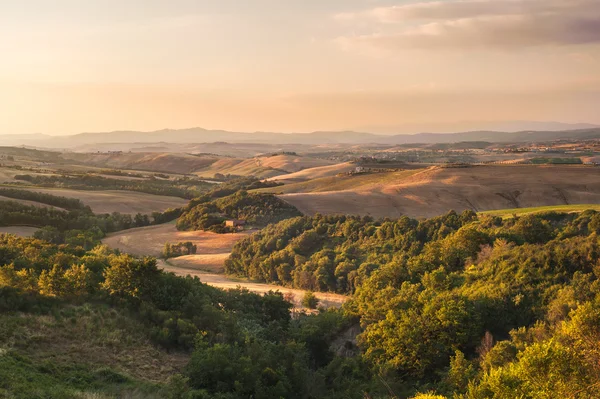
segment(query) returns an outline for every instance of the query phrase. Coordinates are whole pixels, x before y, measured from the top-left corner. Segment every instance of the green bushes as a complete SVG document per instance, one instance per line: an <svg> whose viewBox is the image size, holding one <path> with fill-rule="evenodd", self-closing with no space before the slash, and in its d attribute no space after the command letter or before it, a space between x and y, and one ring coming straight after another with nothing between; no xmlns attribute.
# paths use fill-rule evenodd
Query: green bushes
<svg viewBox="0 0 600 399"><path fill-rule="evenodd" d="M248 193L242 190L228 196L214 200L203 202L199 199L193 200L177 221L177 229L182 230L212 230L220 233L229 231L224 228L224 220L229 219L240 219L251 225L258 226L264 226L270 223L275 223L288 218L299 216L300 212L294 207L270 194L264 194Z"/></svg>
<svg viewBox="0 0 600 399"><path fill-rule="evenodd" d="M166 243L162 253L162 257L166 259L170 258L196 254L197 248L192 242L180 242L175 244Z"/></svg>

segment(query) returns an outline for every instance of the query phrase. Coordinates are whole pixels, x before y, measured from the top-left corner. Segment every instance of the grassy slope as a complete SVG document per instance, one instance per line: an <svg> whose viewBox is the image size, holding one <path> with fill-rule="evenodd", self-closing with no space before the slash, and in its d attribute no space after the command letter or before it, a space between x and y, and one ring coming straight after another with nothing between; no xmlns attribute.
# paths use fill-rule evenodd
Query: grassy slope
<svg viewBox="0 0 600 399"><path fill-rule="evenodd" d="M217 173L244 176L253 176L261 178L269 178L280 175L291 173L310 168L330 165L332 162L314 158L289 155L277 155L273 156L258 157L250 159L228 158L222 159L216 162L204 169L197 171L195 174L201 177L212 177Z"/></svg>
<svg viewBox="0 0 600 399"><path fill-rule="evenodd" d="M284 193L280 197L305 213L368 215L375 217L398 217L404 215L412 217L431 217L446 213L450 208L459 211L469 209L479 212L483 211L544 206L563 206L567 204L600 204L600 168L577 166L510 166L495 165L466 168L431 168L417 172L400 172L408 174L394 178L392 174L371 175L322 179L275 188L269 191ZM381 176L381 180L376 182L377 176Z"/></svg>
<svg viewBox="0 0 600 399"><path fill-rule="evenodd" d="M193 172L207 167L218 160L219 158L215 156L198 156L186 154L162 153L132 153L110 154L102 153L98 154L88 153L67 153L62 155L65 160L79 162L88 165L104 168L126 169L159 172L182 174L189 174Z"/></svg>
<svg viewBox="0 0 600 399"><path fill-rule="evenodd" d="M269 180L285 183L303 182L309 180L327 177L332 177L342 173L353 171L357 166L356 164L349 162L337 164L315 167L310 168L284 175L277 176L270 179Z"/></svg>
<svg viewBox="0 0 600 399"><path fill-rule="evenodd" d="M366 190L369 186L376 185L381 185L389 183L394 183L411 176L422 170L404 170L406 171L365 174L350 176L333 176L320 178L304 182L294 183L278 187L258 190L262 192L282 194L303 193L317 193L333 191L354 190Z"/></svg>
<svg viewBox="0 0 600 399"><path fill-rule="evenodd" d="M547 206L524 208L520 208L497 210L480 212L480 214L486 214L495 216L499 216L504 218L511 217L514 215L520 216L521 215L548 212L578 213L588 210L593 210L600 211L600 204L583 204L579 205L569 205Z"/></svg>
<svg viewBox="0 0 600 399"><path fill-rule="evenodd" d="M121 190L114 190L92 191L56 188L19 187L32 191L45 193L53 195L79 199L86 205L90 206L95 213L106 213L119 212L125 214L137 214L135 213L149 214L155 211L163 211L170 208L180 207L186 205L188 201L184 199L176 197L150 194L138 192Z"/></svg>
<svg viewBox="0 0 600 399"><path fill-rule="evenodd" d="M180 371L189 360L186 354L169 354L151 345L144 334L144 327L126 315L105 306L85 304L77 307L70 306L57 309L50 315L18 314L0 314L0 398L31 398L36 397L85 398L132 397L147 398L160 397L168 376Z"/></svg>

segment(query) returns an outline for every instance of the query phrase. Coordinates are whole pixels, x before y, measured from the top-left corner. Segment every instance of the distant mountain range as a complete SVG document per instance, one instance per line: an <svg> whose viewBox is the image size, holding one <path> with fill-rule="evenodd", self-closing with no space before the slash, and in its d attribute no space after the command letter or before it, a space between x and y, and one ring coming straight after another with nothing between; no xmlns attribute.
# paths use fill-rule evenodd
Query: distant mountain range
<svg viewBox="0 0 600 399"><path fill-rule="evenodd" d="M196 128L176 130L168 129L150 132L120 131L101 133L84 133L68 136L52 136L41 134L17 135L0 135L0 146L29 146L38 148L69 149L96 144L123 143L147 144L152 143L211 143L218 142L241 143L258 143L284 145L296 144L309 145L342 144L379 144L394 145L418 143L426 144L468 142L473 141L499 143L541 142L563 139L600 139L600 126L591 125L583 129L552 131L529 131L512 132L490 131L475 131L456 133L429 133L390 135L383 135L350 131L297 133L272 133L264 132L246 133Z"/></svg>

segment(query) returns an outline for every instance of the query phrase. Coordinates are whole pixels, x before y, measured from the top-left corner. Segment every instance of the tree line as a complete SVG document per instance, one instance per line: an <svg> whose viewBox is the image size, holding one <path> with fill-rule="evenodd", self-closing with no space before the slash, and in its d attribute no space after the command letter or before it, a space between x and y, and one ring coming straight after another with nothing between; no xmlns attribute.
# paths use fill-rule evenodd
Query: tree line
<svg viewBox="0 0 600 399"><path fill-rule="evenodd" d="M14 188L0 188L0 196L9 198L33 201L68 210L72 210L91 211L89 207L85 206L79 199L70 198L62 196L57 196L50 194Z"/></svg>

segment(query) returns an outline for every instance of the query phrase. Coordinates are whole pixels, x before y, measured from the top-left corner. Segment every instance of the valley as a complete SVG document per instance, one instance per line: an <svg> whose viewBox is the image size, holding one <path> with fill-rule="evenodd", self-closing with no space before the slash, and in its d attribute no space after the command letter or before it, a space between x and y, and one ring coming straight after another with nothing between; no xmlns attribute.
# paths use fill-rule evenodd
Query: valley
<svg viewBox="0 0 600 399"><path fill-rule="evenodd" d="M101 144L102 151L84 152L93 146L83 144L73 151L7 147L0 148L0 311L0 379L23 399L51 384L57 397L81 397L80 392L101 397L188 397L243 389L242 397L262 389L263 381L309 381L323 379L327 384L300 383L298 391L317 391L316 397L357 397L367 391L386 399L391 390L421 399L413 383L428 384L439 393L463 392L476 396L490 382L485 370L508 374L496 356L521 371L529 367L530 349L558 342L557 350L572 350L586 376L596 373L595 365L583 355L592 352L580 343L600 339L585 326L599 320L594 310L600 203L600 170L594 162L600 154L596 142L398 144L394 143L261 144L257 143L171 143ZM452 374L466 368L475 378L471 384L449 385ZM566 374L581 389L586 389L587 378ZM481 348L485 339L499 341L484 355ZM526 372L518 371L518 384L531 384ZM236 377L227 376L228 369L239 364ZM210 147L215 153L188 152ZM355 370L340 379L339 370ZM236 380L235 388L222 382Z"/></svg>

